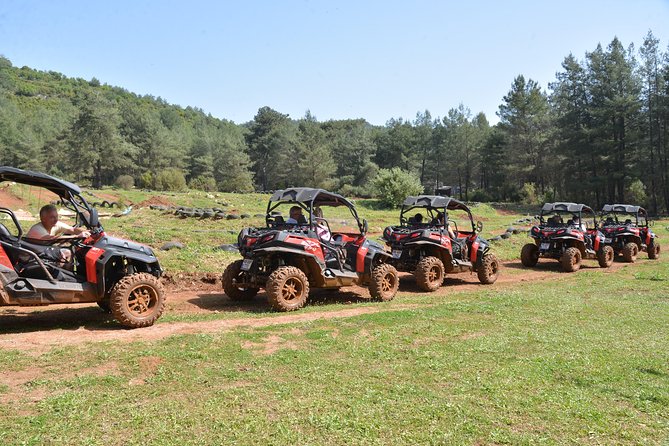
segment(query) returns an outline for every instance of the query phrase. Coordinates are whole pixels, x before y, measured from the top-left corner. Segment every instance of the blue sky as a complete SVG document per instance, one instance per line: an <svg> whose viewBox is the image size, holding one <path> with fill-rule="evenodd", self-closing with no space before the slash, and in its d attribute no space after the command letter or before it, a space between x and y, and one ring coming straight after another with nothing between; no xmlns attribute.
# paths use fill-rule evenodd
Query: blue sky
<svg viewBox="0 0 669 446"><path fill-rule="evenodd" d="M649 29L660 39L663 50L669 45L669 0L546 1L345 1L133 1L1 0L0 5L0 52L15 65L60 72L70 77L97 78L102 82L122 87L139 94L159 96L171 103L198 107L214 116L241 123L251 120L261 106L267 106L298 119L309 109L319 120L361 118L380 125L392 118L414 119L417 111L429 110L433 116L442 116L462 102L474 112L484 111L491 122L497 122L495 114L514 77L521 73L547 88L569 52L581 59L599 43L606 46L616 35L626 46L633 42L638 49Z"/></svg>

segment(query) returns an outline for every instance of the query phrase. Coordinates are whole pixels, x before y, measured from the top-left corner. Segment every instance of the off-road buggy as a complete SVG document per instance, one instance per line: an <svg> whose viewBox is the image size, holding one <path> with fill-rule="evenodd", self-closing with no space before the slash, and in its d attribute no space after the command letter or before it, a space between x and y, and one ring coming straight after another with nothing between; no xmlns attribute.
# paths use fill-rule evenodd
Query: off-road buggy
<svg viewBox="0 0 669 446"><path fill-rule="evenodd" d="M648 259L658 259L660 252L660 245L655 234L650 229L646 210L642 207L624 204L605 204L600 213L600 229L604 236L602 242L612 247L616 255L621 255L626 262L634 262L640 251L648 252Z"/></svg>
<svg viewBox="0 0 669 446"><path fill-rule="evenodd" d="M107 236L99 222L97 211L86 202L78 186L44 174L7 167L0 167L0 182L8 181L43 188L57 195L63 206L75 215L75 227L85 226L90 232L90 236L85 239L67 236L47 241L26 238L22 227L15 213L10 208L0 207L0 279L2 283L0 290L0 306L31 306L74 303L97 303L103 310L111 312L122 325L132 328L151 326L163 312L165 300L163 288L159 280L162 270L156 257L150 248L133 242ZM72 265L63 264L59 255L53 255L63 249L72 250Z"/></svg>
<svg viewBox="0 0 669 446"><path fill-rule="evenodd" d="M400 271L414 273L418 287L426 291L434 291L442 285L446 274L467 271L476 272L481 283L492 284L497 280L500 264L495 255L491 253L489 243L477 234L482 230L482 222L475 224L470 210L465 204L452 198L443 196L422 195L406 197L400 212L400 226L388 226L383 233L383 238L392 251L392 264ZM449 217L449 213L458 214L458 218ZM454 238L450 236L448 230L450 224Z"/></svg>
<svg viewBox="0 0 669 446"><path fill-rule="evenodd" d="M385 301L393 299L398 289L398 275L394 267L388 263L390 256L381 245L367 238L367 222L359 218L353 203L340 195L320 189L306 188L292 188L274 192L268 203L265 228L243 228L238 237L238 246L243 259L235 261L226 268L222 280L225 292L230 299L239 301L253 298L261 288L265 289L271 308L280 311L297 310L305 305L311 288L336 288L353 285L368 286L372 299ZM305 213L295 222L290 223L276 209L280 207L298 207ZM346 207L349 211L347 218L353 218L357 227L352 230L346 227L347 220L320 217L336 213L338 207ZM331 223L345 224L340 230L331 228Z"/></svg>
<svg viewBox="0 0 669 446"><path fill-rule="evenodd" d="M537 264L540 257L557 259L565 271L570 272L576 271L580 268L582 259L597 259L601 267L608 267L612 264L614 257L613 248L603 243L604 235L598 230L596 214L591 208L583 204L557 202L544 204L539 215L539 225L531 228L530 235L535 242L524 245L521 251L521 263L527 267L533 267Z"/></svg>

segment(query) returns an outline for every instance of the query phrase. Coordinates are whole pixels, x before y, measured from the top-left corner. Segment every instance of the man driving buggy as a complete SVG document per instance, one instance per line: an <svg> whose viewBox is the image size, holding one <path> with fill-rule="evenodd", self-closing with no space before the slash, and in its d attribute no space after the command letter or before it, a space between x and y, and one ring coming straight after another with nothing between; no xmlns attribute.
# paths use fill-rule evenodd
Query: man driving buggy
<svg viewBox="0 0 669 446"><path fill-rule="evenodd" d="M90 236L90 232L84 227L73 227L59 220L58 209L53 205L49 204L42 207L39 212L40 218L40 222L32 226L26 234L26 239L42 241L55 240L61 239L63 235L74 235L85 238ZM72 259L72 251L61 247L60 252L60 261L66 263L70 263Z"/></svg>

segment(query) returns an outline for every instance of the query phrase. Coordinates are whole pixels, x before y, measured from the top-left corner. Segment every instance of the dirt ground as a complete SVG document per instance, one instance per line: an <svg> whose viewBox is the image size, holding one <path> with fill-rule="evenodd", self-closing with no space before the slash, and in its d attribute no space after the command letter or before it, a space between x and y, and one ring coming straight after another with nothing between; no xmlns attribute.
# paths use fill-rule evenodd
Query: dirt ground
<svg viewBox="0 0 669 446"><path fill-rule="evenodd" d="M186 315L220 313L234 313L240 316L229 319L197 322L163 322L147 328L132 330L125 329L118 325L109 314L104 313L94 304L68 305L56 305L41 307L0 307L0 348L15 349L38 355L58 346L76 345L87 342L121 341L126 342L158 340L175 334L196 333L214 333L231 330L240 327L257 327L325 319L342 318L382 311L397 311L411 306L406 305L380 306L354 306L343 309L280 314L272 313L263 292L247 303L242 304L230 301L222 291L219 276L212 274L180 274L164 278L167 294L166 315ZM559 279L562 274L557 262L541 262L541 269L525 270L518 261L504 262L498 281L492 286L481 285L475 274L464 273L448 276L440 293L483 290L497 290L522 282ZM309 306L326 306L333 303L352 304L368 301L369 292L363 287L347 287L340 290L313 290L310 296ZM400 294L422 294L410 273L401 276ZM626 265L621 262L606 270L598 268L596 262L584 262L582 269L600 270L603 274L614 272Z"/></svg>

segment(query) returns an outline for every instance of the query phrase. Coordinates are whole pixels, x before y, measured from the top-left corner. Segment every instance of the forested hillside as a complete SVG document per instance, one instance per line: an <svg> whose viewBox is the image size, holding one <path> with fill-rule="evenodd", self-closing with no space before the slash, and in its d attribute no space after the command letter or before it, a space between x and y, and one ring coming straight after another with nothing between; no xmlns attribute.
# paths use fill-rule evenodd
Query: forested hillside
<svg viewBox="0 0 669 446"><path fill-rule="evenodd" d="M138 95L97 81L68 78L59 73L14 67L6 58L0 58L0 160L2 164L43 171L94 186L117 184L162 189L194 188L225 191L269 190L294 185L326 187L354 196L374 194L373 181L381 169L399 168L415 176L429 193L437 185L453 185L462 199L519 201L564 200L585 202L597 207L605 202L639 202L655 213L666 213L669 207L669 56L649 31L638 50L615 39L605 47L599 45L582 57L567 55L553 83L543 86L519 74L500 103L498 124L491 126L484 113L474 114L465 105L444 104L445 116L439 117L426 110L418 113L413 121L390 118L385 126L372 126L363 119L319 121L307 111L304 117L294 118L267 107L260 108L252 121L240 125L213 117L196 108L171 105L160 98Z"/></svg>

